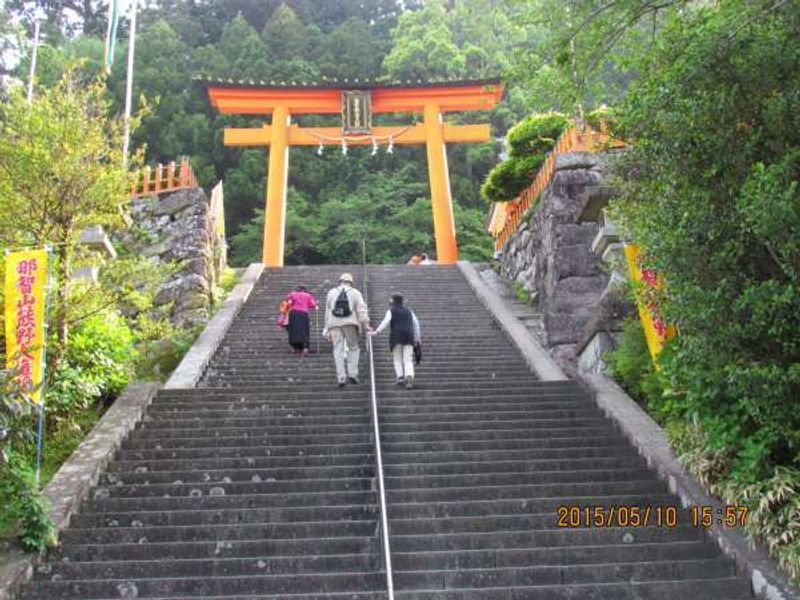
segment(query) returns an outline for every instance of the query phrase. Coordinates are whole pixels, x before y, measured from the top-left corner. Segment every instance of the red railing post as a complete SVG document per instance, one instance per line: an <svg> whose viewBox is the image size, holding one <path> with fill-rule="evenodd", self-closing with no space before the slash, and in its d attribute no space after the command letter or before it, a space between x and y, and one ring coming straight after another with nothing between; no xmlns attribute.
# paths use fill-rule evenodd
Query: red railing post
<svg viewBox="0 0 800 600"><path fill-rule="evenodd" d="M171 188L175 186L175 174L176 166L175 161L171 161L167 167L167 187Z"/></svg>
<svg viewBox="0 0 800 600"><path fill-rule="evenodd" d="M148 165L143 170L143 180L142 193L145 194L149 193L150 189L150 179L151 169Z"/></svg>

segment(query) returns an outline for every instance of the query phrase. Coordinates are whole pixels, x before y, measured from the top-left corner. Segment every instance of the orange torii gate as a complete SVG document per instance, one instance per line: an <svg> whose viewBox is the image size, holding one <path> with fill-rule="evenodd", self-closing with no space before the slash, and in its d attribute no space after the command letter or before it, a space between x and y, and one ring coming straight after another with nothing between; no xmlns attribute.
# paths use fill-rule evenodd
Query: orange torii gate
<svg viewBox="0 0 800 600"><path fill-rule="evenodd" d="M490 137L489 124L457 125L442 122L442 114L449 111L485 110L494 106L502 97L503 85L497 80L483 80L430 83L401 83L383 84L344 80L312 85L279 82L242 82L201 80L210 104L222 113L249 114L272 114L271 124L256 128L225 128L224 143L231 146L270 146L266 198L263 261L267 266L283 266L289 146L333 144L345 146L356 144L426 144L437 254L440 263L454 263L458 258L445 143L488 141ZM398 112L423 113L422 123L405 126L371 126L372 113L394 113ZM301 127L290 124L291 114L341 114L342 127Z"/></svg>

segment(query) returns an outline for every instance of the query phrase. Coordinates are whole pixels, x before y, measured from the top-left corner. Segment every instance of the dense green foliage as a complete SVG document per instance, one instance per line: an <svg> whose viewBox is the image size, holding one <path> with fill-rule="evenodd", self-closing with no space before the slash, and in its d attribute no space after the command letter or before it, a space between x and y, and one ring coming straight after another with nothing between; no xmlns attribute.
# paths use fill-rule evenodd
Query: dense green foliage
<svg viewBox="0 0 800 600"><path fill-rule="evenodd" d="M508 132L509 158L494 167L489 173L481 188L481 193L486 200L496 202L512 200L530 183L545 160L549 151L554 147L560 135L567 127L569 122L566 116L559 113L549 113L545 114L535 114L527 117L512 127Z"/></svg>
<svg viewBox="0 0 800 600"><path fill-rule="evenodd" d="M36 405L27 396L20 393L12 383L13 372L2 371L0 375L0 503L5 508L0 513L0 537L9 532L19 529L21 541L31 550L41 550L55 543L53 525L48 517L46 504L35 486L35 477L30 460L26 460L25 454L33 448L34 429L38 412Z"/></svg>
<svg viewBox="0 0 800 600"><path fill-rule="evenodd" d="M658 375L650 355L642 326L637 318L630 318L624 324L618 342L617 349L604 357L610 374L619 382L636 401L647 406L648 401L659 396L662 391L663 381Z"/></svg>
<svg viewBox="0 0 800 600"><path fill-rule="evenodd" d="M27 462L18 455L14 455L0 466L0 498L3 502L4 510L0 519L0 531L7 530L19 524L21 542L27 549L41 551L56 543L56 534L54 526L47 513L48 504L35 486L35 475Z"/></svg>
<svg viewBox="0 0 800 600"><path fill-rule="evenodd" d="M732 501L750 500L756 516L749 525L794 575L800 575L800 509L796 491L800 485L800 420L795 401L800 395L800 187L800 48L796 42L800 13L797 5L729 0L713 7L693 8L665 25L653 54L641 63L641 76L621 106L620 134L636 142L619 166L621 196L615 203L616 218L646 250L648 261L662 273L669 288L662 307L667 320L676 324L680 332L660 362L666 385L663 394L652 394L648 404L670 433L687 466L715 492Z"/></svg>

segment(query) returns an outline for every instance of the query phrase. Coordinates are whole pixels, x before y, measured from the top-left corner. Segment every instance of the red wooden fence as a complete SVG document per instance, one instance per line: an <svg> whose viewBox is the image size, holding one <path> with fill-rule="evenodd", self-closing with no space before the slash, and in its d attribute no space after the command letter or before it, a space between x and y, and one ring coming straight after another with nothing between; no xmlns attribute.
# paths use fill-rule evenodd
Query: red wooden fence
<svg viewBox="0 0 800 600"><path fill-rule="evenodd" d="M131 196L135 197L143 195L171 191L184 188L198 187L198 182L187 157L183 157L179 163L172 162L165 165L157 164L154 168L146 165L136 176L131 189Z"/></svg>

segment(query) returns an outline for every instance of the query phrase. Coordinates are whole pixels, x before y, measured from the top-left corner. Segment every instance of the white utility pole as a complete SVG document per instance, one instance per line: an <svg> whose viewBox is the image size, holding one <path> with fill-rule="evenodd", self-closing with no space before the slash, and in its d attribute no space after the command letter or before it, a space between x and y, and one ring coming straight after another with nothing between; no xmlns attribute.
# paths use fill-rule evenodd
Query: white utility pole
<svg viewBox="0 0 800 600"><path fill-rule="evenodd" d="M33 99L34 87L34 80L37 62L41 22L45 17L43 10L37 6L34 9L33 17L34 23L34 37L31 58L29 73L29 78L27 90L27 101L30 105Z"/></svg>
<svg viewBox="0 0 800 600"><path fill-rule="evenodd" d="M130 139L130 122L132 99L133 73L135 48L135 43L137 16L138 0L131 0L131 9L130 26L129 43L127 63L127 75L124 126L123 157L123 167L127 169Z"/></svg>

